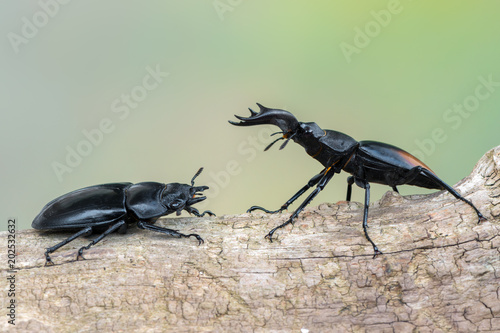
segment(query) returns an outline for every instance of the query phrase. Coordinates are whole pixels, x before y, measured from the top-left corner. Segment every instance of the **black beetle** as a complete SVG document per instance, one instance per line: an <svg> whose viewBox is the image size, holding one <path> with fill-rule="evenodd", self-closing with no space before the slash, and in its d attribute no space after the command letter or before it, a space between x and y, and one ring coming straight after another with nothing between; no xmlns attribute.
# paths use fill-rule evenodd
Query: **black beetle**
<svg viewBox="0 0 500 333"><path fill-rule="evenodd" d="M381 253L367 234L367 222L370 192L370 183L377 183L390 186L397 193L397 186L405 184L432 189L446 190L458 199L462 200L474 209L480 221L486 219L473 204L444 182L425 164L409 153L397 147L384 143L373 141L357 141L345 134L331 130L323 130L314 122L299 122L289 111L267 108L257 103L260 109L259 114L250 108L251 116L247 118L235 115L241 122L228 121L233 125L240 126L250 126L264 124L270 124L278 126L282 132L273 133L283 135L267 146L265 151L278 141L286 139L279 149L283 149L291 139L302 146L310 156L319 161L325 168L316 175L302 188L277 210L270 211L259 206L253 206L247 211L261 210L267 213L278 213L284 210L310 188L316 185L316 188L296 210L286 222L271 230L266 236L271 242L275 231L293 222L299 214L327 184L335 173L339 173L343 170L351 174L347 181L348 185L346 200L350 201L351 197L352 185L354 183L365 190L363 225L365 237L372 245L376 256Z"/></svg>
<svg viewBox="0 0 500 333"><path fill-rule="evenodd" d="M191 180L191 185L175 183L164 184L155 182L145 182L134 184L126 182L97 185L84 188L63 195L49 202L35 218L32 224L33 229L43 230L80 229L80 231L56 245L47 249L45 253L46 265L54 265L49 254L68 243L81 236L99 232L103 232L89 244L79 249L77 259L83 259L83 250L87 250L108 235L116 230L120 233L125 233L129 225L136 223L139 228L158 232L179 238L194 236L200 244L204 241L198 234L183 234L175 230L160 227L153 225L158 218L175 212L179 215L184 210L199 217L206 215L215 215L210 211L206 211L200 214L198 210L191 206L206 199L201 192L209 188L205 186L194 186L194 180L203 171L201 167Z"/></svg>

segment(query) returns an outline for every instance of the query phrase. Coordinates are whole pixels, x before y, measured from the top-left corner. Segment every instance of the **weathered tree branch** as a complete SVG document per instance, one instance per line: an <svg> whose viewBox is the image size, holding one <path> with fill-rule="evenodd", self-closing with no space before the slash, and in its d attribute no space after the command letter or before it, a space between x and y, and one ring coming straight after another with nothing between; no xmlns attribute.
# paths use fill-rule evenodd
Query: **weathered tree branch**
<svg viewBox="0 0 500 333"><path fill-rule="evenodd" d="M295 224L277 232L278 239L270 244L264 237L269 229L284 221L290 214L267 215L259 213L220 217L163 219L161 225L199 234L206 240L200 247L194 239L170 239L162 235L135 229L125 235L112 235L85 253L86 261L75 261L77 249L89 242L80 238L52 254L56 266L44 267L44 248L55 244L66 236L29 230L17 232L16 327L18 331L69 332L118 331L128 332L295 331L306 329L311 332L330 331L410 332L459 331L500 331L500 145L482 157L470 175L454 187L474 203L489 220L479 224L472 208L445 192L423 195L402 197L390 191L370 208L369 233L384 254L372 260L373 249L364 237L361 224L363 209L360 203L323 204L306 209ZM13 329L2 316L0 330ZM2 307L5 311L8 300L3 297ZM4 252L2 262L8 262Z"/></svg>

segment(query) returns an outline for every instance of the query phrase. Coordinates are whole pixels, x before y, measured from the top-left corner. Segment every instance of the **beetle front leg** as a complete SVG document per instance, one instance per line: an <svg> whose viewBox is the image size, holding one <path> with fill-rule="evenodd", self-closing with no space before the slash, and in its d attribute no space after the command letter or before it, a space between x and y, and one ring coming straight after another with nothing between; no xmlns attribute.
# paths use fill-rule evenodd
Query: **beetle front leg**
<svg viewBox="0 0 500 333"><path fill-rule="evenodd" d="M326 174L320 174L314 177L310 182L314 180L317 176L321 175L321 178L315 183L319 183L317 187L295 211L287 221L271 230L265 237L272 243L272 236L276 230L282 228L291 223L295 220L302 211L324 188L332 178L335 172L332 168L327 170Z"/></svg>
<svg viewBox="0 0 500 333"><path fill-rule="evenodd" d="M194 215L198 217L202 217L206 214L208 214L210 216L216 216L214 213L209 210L207 210L200 214L198 210L196 208L190 206L185 208L185 210L189 213Z"/></svg>
<svg viewBox="0 0 500 333"><path fill-rule="evenodd" d="M247 210L247 214L255 210L261 210L267 213L273 214L276 213L280 213L285 210L296 200L303 194L312 187L316 185L321 179L324 175L324 173L325 169L317 175L310 179L308 183L304 186L294 195L277 210L274 211L270 211L262 207L258 206L253 206Z"/></svg>
<svg viewBox="0 0 500 333"><path fill-rule="evenodd" d="M143 229L162 233L175 237L179 238L183 237L185 238L194 237L198 240L199 244L197 245L201 245L205 241L197 234L183 234L175 230L166 228L159 227L148 223L144 221L139 221L137 225L139 228Z"/></svg>

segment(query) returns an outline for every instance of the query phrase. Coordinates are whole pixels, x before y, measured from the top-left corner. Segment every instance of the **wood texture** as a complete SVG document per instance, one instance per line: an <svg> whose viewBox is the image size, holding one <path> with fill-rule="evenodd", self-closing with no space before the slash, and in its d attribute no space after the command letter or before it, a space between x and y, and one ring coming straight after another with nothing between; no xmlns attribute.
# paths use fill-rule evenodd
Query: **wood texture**
<svg viewBox="0 0 500 333"><path fill-rule="evenodd" d="M365 240L361 225L363 209L360 203L323 204L306 209L294 226L277 231L278 240L270 244L264 237L268 230L287 219L289 213L269 215L259 213L217 217L162 219L158 224L188 233L198 232L206 241L199 247L195 239L174 239L134 228L126 235L111 235L85 253L86 261L75 261L77 249L90 241L80 238L52 254L55 266L44 267L44 249L62 240L67 234L40 233L33 230L17 231L17 247L16 300L18 304L15 330L28 332L92 332L96 331L149 332L352 332L500 332L500 146L486 153L468 177L454 187L475 204L489 220L477 225L477 216L470 207L447 193L403 197L391 191L370 207L369 233L384 254L374 259L371 245ZM2 315L0 331L14 330ZM5 313L8 299L2 295L2 307ZM2 263L6 263L6 251L2 251ZM6 239L5 231L0 238Z"/></svg>

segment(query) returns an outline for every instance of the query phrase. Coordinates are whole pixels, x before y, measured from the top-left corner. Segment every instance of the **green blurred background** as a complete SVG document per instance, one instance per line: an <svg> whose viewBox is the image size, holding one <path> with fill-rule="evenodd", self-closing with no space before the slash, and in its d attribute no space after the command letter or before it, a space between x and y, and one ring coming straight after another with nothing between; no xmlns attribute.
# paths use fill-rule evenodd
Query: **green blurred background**
<svg viewBox="0 0 500 333"><path fill-rule="evenodd" d="M64 193L93 184L128 181L188 182L201 165L206 169L196 182L212 186L205 206L219 215L241 213L255 203L275 210L322 168L293 142L280 152L277 145L265 154L262 150L271 140L267 134L278 129L269 126L238 128L226 123L234 114L247 115L256 102L290 111L303 121L315 121L322 127L345 132L359 140L371 139L391 143L418 155L444 180L452 185L467 176L483 153L499 144L500 102L500 1L431 2L427 1L320 1L208 0L150 1L42 0L29 2L3 1L0 5L0 31L2 35L0 104L2 115L1 127L0 204L3 231L9 217L17 218L19 229L29 228L34 217L47 202ZM336 176L314 203L344 201L347 173ZM390 188L374 184L372 200L377 199ZM421 188L402 187L402 194L425 193ZM356 187L353 199L361 202L364 192ZM70 149L85 155L67 160ZM100 137L94 130L102 125L107 132ZM149 74L152 70L158 73L156 80ZM92 133L93 143L84 134Z"/></svg>

